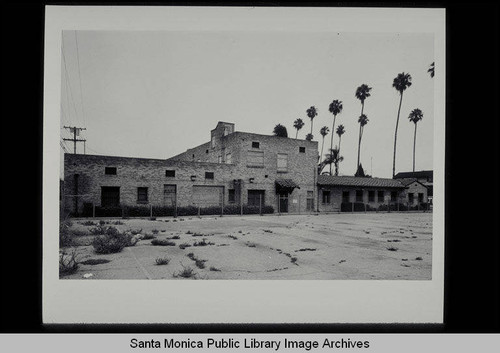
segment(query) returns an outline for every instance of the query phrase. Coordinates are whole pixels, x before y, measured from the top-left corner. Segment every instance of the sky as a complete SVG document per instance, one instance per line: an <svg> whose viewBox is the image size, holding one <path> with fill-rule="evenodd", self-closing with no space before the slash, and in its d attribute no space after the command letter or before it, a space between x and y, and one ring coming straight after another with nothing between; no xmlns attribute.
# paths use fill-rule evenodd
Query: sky
<svg viewBox="0 0 500 353"><path fill-rule="evenodd" d="M343 124L346 132L342 137L340 175L353 175L356 170L361 103L355 97L356 88L362 84L372 87L371 96L365 102L364 112L370 120L365 127L361 144L361 161L366 173L376 177L391 177L394 135L400 94L392 87L393 80L401 71L412 75L412 85L404 92L398 132L396 171L412 171L414 124L409 122L408 115L416 107L423 111L423 120L418 123L415 170L433 170L434 81L426 71L434 60L434 39L432 34L384 33L279 32L141 31L62 31L61 138L72 138L64 126L86 127L79 137L86 140L86 154L165 159L210 140L210 132L220 120L235 123L235 130L270 135L278 123L286 126L289 137L295 137L294 120L301 117L306 124L297 136L303 140L312 127L305 111L311 106L317 107L318 115L313 121L313 134L321 149L322 141L319 129L328 125L331 134L333 116L327 109L334 98L343 102L343 112L337 116L336 125ZM72 154L74 143L66 141L64 147ZM330 133L325 139L324 154L330 146ZM77 153L83 153L83 143L77 143ZM334 145L338 145L338 136L334 135Z"/></svg>

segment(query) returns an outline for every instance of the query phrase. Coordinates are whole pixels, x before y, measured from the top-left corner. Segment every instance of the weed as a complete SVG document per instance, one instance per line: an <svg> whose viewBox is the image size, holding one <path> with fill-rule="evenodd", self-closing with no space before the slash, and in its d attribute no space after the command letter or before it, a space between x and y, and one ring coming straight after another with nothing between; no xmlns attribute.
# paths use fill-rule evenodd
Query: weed
<svg viewBox="0 0 500 353"><path fill-rule="evenodd" d="M249 244L247 241L246 246L253 248L257 247L256 246L256 244L250 243Z"/></svg>
<svg viewBox="0 0 500 353"><path fill-rule="evenodd" d="M138 229L134 230L130 230L130 232L132 235L136 235L141 233L142 231L142 229Z"/></svg>
<svg viewBox="0 0 500 353"><path fill-rule="evenodd" d="M145 234L142 238L143 240L147 240L154 239L157 237L155 235L147 233L148 234Z"/></svg>
<svg viewBox="0 0 500 353"><path fill-rule="evenodd" d="M209 270L212 271L217 272L221 272L221 270L215 267L211 266Z"/></svg>
<svg viewBox="0 0 500 353"><path fill-rule="evenodd" d="M295 262L297 261L297 257L291 257L290 261L292 261L290 262L296 265L299 265Z"/></svg>
<svg viewBox="0 0 500 353"><path fill-rule="evenodd" d="M176 240L180 239L180 236L176 235L169 238L170 239L176 239Z"/></svg>
<svg viewBox="0 0 500 353"><path fill-rule="evenodd" d="M239 229L238 233L242 233L241 229L240 231Z"/></svg>
<svg viewBox="0 0 500 353"><path fill-rule="evenodd" d="M388 247L387 250L392 251L398 251L398 248L394 247Z"/></svg>
<svg viewBox="0 0 500 353"><path fill-rule="evenodd" d="M157 246L174 246L176 245L175 242L174 242L167 240L166 240L155 239L151 241L151 244Z"/></svg>
<svg viewBox="0 0 500 353"><path fill-rule="evenodd" d="M266 229L265 228L264 232L271 233L273 233L273 231Z"/></svg>
<svg viewBox="0 0 500 353"><path fill-rule="evenodd" d="M185 233L188 234L194 234L189 230Z"/></svg>
<svg viewBox="0 0 500 353"><path fill-rule="evenodd" d="M408 259L407 258L403 258L402 261L408 261Z"/></svg>
<svg viewBox="0 0 500 353"><path fill-rule="evenodd" d="M98 224L93 222L94 221L86 221L84 222L79 222L79 224L86 226L95 226Z"/></svg>
<svg viewBox="0 0 500 353"><path fill-rule="evenodd" d="M415 260L420 261L424 259L421 257L416 257Z"/></svg>
<svg viewBox="0 0 500 353"><path fill-rule="evenodd" d="M203 239L203 240L199 242L196 242L192 245L195 246L200 246L215 245L214 243L210 242L206 242L206 239Z"/></svg>
<svg viewBox="0 0 500 353"><path fill-rule="evenodd" d="M199 233L195 232L196 233L191 233L193 237L200 237L205 235L203 233Z"/></svg>
<svg viewBox="0 0 500 353"><path fill-rule="evenodd" d="M159 230L155 229L154 229L151 231L153 235L154 233L155 235L159 233Z"/></svg>
<svg viewBox="0 0 500 353"><path fill-rule="evenodd" d="M123 225L124 223L118 220L117 221L111 222L110 223L110 224L117 225Z"/></svg>
<svg viewBox="0 0 500 353"><path fill-rule="evenodd" d="M138 240L133 238L133 236L129 234L119 233L111 233L103 235L94 237L92 244L96 253L102 254L117 253L122 251L124 247L134 246Z"/></svg>
<svg viewBox="0 0 500 353"><path fill-rule="evenodd" d="M196 256L192 253L188 253L190 254L185 255L189 258L194 261L196 266L201 269L205 268L205 264L204 263L208 260L201 260L195 257Z"/></svg>
<svg viewBox="0 0 500 353"><path fill-rule="evenodd" d="M101 264L108 263L112 260L102 259L89 259L82 262L80 262L80 264L87 265L96 265Z"/></svg>
<svg viewBox="0 0 500 353"><path fill-rule="evenodd" d="M303 248L301 249L295 250L295 252L304 251L315 251L318 249L310 248Z"/></svg>
<svg viewBox="0 0 500 353"><path fill-rule="evenodd" d="M103 226L104 225L107 223L103 220L100 220L99 223L99 225Z"/></svg>
<svg viewBox="0 0 500 353"><path fill-rule="evenodd" d="M77 257L77 253L75 249L72 250L72 251L68 253L64 251L61 252L59 256L59 272L60 276L70 275L71 274L75 273L78 269L79 265L76 258Z"/></svg>
<svg viewBox="0 0 500 353"><path fill-rule="evenodd" d="M165 257L161 258L163 257L158 257L157 259L156 257L155 263L156 261L156 265L167 265L170 261L170 259Z"/></svg>
<svg viewBox="0 0 500 353"><path fill-rule="evenodd" d="M184 244L180 244L179 247L180 249L184 249L188 247L191 247L191 245L187 243L182 243Z"/></svg>
<svg viewBox="0 0 500 353"><path fill-rule="evenodd" d="M228 235L229 238L236 240L239 239L237 237L232 235Z"/></svg>
<svg viewBox="0 0 500 353"><path fill-rule="evenodd" d="M339 264L347 261L343 259L344 260L340 260L339 263Z"/></svg>
<svg viewBox="0 0 500 353"><path fill-rule="evenodd" d="M183 266L181 262L181 266L183 267L183 270L177 273L175 273L174 272L173 277L178 278L176 277L189 278L196 278L197 273L195 272L194 271L192 268Z"/></svg>

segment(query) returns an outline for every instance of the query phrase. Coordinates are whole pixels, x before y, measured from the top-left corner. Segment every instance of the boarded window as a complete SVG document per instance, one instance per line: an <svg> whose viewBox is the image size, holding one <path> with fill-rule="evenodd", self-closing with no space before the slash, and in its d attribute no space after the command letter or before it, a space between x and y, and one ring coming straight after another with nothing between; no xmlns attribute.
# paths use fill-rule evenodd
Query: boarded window
<svg viewBox="0 0 500 353"><path fill-rule="evenodd" d="M377 193L378 197L377 195L378 200L376 201L380 202L384 202L384 191L380 191L380 189Z"/></svg>
<svg viewBox="0 0 500 353"><path fill-rule="evenodd" d="M165 184L164 187L164 205L168 207L174 207L176 204L176 185L171 185Z"/></svg>
<svg viewBox="0 0 500 353"><path fill-rule="evenodd" d="M342 194L342 202L346 203L350 202L350 192L348 191L343 191Z"/></svg>
<svg viewBox="0 0 500 353"><path fill-rule="evenodd" d="M205 172L205 179L214 179L214 172Z"/></svg>
<svg viewBox="0 0 500 353"><path fill-rule="evenodd" d="M175 170L166 170L166 174L165 172L166 177L175 177Z"/></svg>
<svg viewBox="0 0 500 353"><path fill-rule="evenodd" d="M137 202L140 203L147 203L148 201L148 188L146 187L138 187L137 190Z"/></svg>
<svg viewBox="0 0 500 353"><path fill-rule="evenodd" d="M264 205L265 201L265 190L248 190L248 205L251 206L255 206Z"/></svg>
<svg viewBox="0 0 500 353"><path fill-rule="evenodd" d="M356 190L356 202L363 202L363 190Z"/></svg>
<svg viewBox="0 0 500 353"><path fill-rule="evenodd" d="M277 171L280 172L287 172L287 163L288 155L286 154L278 153L277 156Z"/></svg>
<svg viewBox="0 0 500 353"><path fill-rule="evenodd" d="M252 143L252 148L260 148L260 143L255 141L253 142Z"/></svg>
<svg viewBox="0 0 500 353"><path fill-rule="evenodd" d="M262 151L248 151L248 157L247 166L250 167L264 167L264 152Z"/></svg>
<svg viewBox="0 0 500 353"><path fill-rule="evenodd" d="M234 203L235 201L235 189L228 189L228 202L230 203Z"/></svg>
<svg viewBox="0 0 500 353"><path fill-rule="evenodd" d="M305 153L306 150L305 147L299 147L299 153Z"/></svg>
<svg viewBox="0 0 500 353"><path fill-rule="evenodd" d="M330 201L331 195L331 191L329 190L323 190L322 193L322 203L325 204L329 204L331 200Z"/></svg>
<svg viewBox="0 0 500 353"><path fill-rule="evenodd" d="M116 175L117 173L117 168L115 167L105 167L105 175Z"/></svg>
<svg viewBox="0 0 500 353"><path fill-rule="evenodd" d="M370 202L374 202L375 200L375 191L371 190L369 191L368 192L368 201Z"/></svg>

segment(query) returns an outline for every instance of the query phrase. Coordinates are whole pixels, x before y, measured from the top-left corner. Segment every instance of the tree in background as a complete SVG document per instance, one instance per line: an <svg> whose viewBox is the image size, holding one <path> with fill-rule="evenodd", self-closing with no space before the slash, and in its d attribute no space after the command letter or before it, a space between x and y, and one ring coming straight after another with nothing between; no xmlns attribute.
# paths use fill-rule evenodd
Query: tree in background
<svg viewBox="0 0 500 353"><path fill-rule="evenodd" d="M411 123L412 122L413 122L415 127L414 132L413 157L413 172L415 172L415 159L416 139L417 127L417 123L423 119L423 113L420 109L416 108L417 109L412 110L408 117Z"/></svg>
<svg viewBox="0 0 500 353"><path fill-rule="evenodd" d="M334 149L333 148L333 144L334 134L335 128L336 116L342 112L343 106L341 101L337 100L333 100L330 104L329 106L329 110L333 115L334 116L332 128L331 143L330 150ZM330 163L330 176L332 173L332 166Z"/></svg>
<svg viewBox="0 0 500 353"><path fill-rule="evenodd" d="M317 110L314 106L311 106L306 112L308 117L310 118L311 124L311 129L310 133L312 136L313 126L313 119L318 115Z"/></svg>
<svg viewBox="0 0 500 353"><path fill-rule="evenodd" d="M339 137L338 152L339 153L340 153L341 141L342 136L345 132L345 129L343 125L341 123L337 128L336 133ZM335 174L337 177L338 173L338 165L336 167ZM330 175L331 173L331 167L330 169ZM340 162L344 159L342 158L343 159L338 162Z"/></svg>
<svg viewBox="0 0 500 353"><path fill-rule="evenodd" d="M299 118L294 121L294 127L296 130L296 138L297 140L298 133L301 128L305 125L304 121L300 118Z"/></svg>
<svg viewBox="0 0 500 353"><path fill-rule="evenodd" d="M364 126L367 125L367 124L369 120L365 114L363 114L359 117L358 122L360 125L359 135L358 146L358 153L357 168L359 171L360 161L360 150L361 142L364 130Z"/></svg>
<svg viewBox="0 0 500 353"><path fill-rule="evenodd" d="M365 116L366 119L365 124L369 121L363 113L364 111L364 103L367 98L371 96L370 92L372 88L365 84L363 84L356 88L355 97L360 100L362 106L361 109L361 114L359 120L358 118L358 122L360 122L360 132L358 146L358 152L357 169L359 168L360 160L360 152L359 148L360 146L362 133L362 129L364 125L361 124L362 117Z"/></svg>
<svg viewBox="0 0 500 353"><path fill-rule="evenodd" d="M280 124L277 124L274 128L273 132L275 136L284 137L288 137L287 131L286 127Z"/></svg>
<svg viewBox="0 0 500 353"><path fill-rule="evenodd" d="M434 78L435 68L435 63L433 62L430 66L428 70L427 71L430 75L431 78Z"/></svg>
<svg viewBox="0 0 500 353"><path fill-rule="evenodd" d="M305 139L308 141L312 141L313 137L314 136L310 133L307 134Z"/></svg>
<svg viewBox="0 0 500 353"><path fill-rule="evenodd" d="M411 81L412 79L409 73L403 73L398 74L396 78L394 78L392 86L398 91L400 95L400 99L396 123L394 139L393 162L393 166L392 175L394 178L395 174L396 153L397 139L398 125L400 116L400 112L402 103L403 93L406 89L410 87L412 83Z"/></svg>
<svg viewBox="0 0 500 353"><path fill-rule="evenodd" d="M320 129L320 133L322 137L322 146L321 148L320 159L323 154L324 142L325 136L327 136L329 132L329 128L326 126L324 126Z"/></svg>

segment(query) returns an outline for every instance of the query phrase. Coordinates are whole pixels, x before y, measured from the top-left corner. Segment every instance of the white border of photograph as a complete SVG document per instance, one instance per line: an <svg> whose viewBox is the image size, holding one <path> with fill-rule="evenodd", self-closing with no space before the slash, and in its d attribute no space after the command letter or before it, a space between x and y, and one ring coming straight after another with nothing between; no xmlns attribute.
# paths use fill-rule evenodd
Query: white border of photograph
<svg viewBox="0 0 500 353"><path fill-rule="evenodd" d="M444 261L444 175L445 153L445 9L361 8L247 8L125 7L47 6L45 21L43 175L43 284L42 303L44 323L441 323L443 319ZM246 280L214 281L80 280L60 280L58 270L59 230L60 120L61 81L61 34L63 30L196 31L276 31L330 32L434 33L436 72L434 98L434 192L432 262L432 281L366 281L362 280L344 281Z"/></svg>

